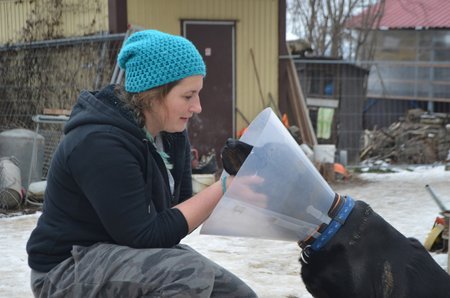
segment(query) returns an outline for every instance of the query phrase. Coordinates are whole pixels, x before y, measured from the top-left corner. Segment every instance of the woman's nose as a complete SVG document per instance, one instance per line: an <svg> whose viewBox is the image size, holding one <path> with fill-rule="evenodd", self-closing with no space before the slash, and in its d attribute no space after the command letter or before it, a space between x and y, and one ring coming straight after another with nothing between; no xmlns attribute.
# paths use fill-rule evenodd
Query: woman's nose
<svg viewBox="0 0 450 298"><path fill-rule="evenodd" d="M191 106L190 109L191 112L199 114L200 112L201 114L202 109L199 96L197 96L197 98L193 101Z"/></svg>

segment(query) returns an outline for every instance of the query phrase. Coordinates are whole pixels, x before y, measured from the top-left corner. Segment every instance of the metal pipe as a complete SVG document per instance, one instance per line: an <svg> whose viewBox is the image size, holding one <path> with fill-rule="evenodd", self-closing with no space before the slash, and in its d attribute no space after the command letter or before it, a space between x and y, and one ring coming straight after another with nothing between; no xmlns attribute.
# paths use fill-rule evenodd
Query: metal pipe
<svg viewBox="0 0 450 298"><path fill-rule="evenodd" d="M34 48L50 47L55 46L63 46L70 45L79 44L87 42L92 42L111 41L122 40L126 33L120 33L116 34L105 34L89 36L77 37L49 40L37 41L25 43L20 43L0 46L0 51L18 50L23 48L27 49Z"/></svg>
<svg viewBox="0 0 450 298"><path fill-rule="evenodd" d="M444 206L442 202L433 190L430 185L426 184L425 187L430 194L441 210L443 212L447 211L448 209Z"/></svg>

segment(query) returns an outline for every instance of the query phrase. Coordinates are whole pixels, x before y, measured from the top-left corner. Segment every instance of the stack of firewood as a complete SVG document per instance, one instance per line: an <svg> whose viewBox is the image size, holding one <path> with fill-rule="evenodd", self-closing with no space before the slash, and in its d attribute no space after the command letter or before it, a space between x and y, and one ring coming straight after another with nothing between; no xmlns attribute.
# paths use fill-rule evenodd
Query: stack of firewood
<svg viewBox="0 0 450 298"><path fill-rule="evenodd" d="M428 164L436 162L445 161L450 149L450 114L438 113L430 113L417 109L409 110L404 118L386 128L376 129L372 131L365 131L364 138L364 145L361 151L360 156L361 161L370 159L373 160L384 160L391 163L404 164Z"/></svg>

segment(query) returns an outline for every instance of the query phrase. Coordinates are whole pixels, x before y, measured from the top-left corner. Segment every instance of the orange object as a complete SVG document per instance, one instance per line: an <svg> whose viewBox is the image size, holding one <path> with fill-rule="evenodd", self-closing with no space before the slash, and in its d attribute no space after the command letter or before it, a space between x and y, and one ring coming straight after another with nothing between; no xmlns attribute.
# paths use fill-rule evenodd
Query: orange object
<svg viewBox="0 0 450 298"><path fill-rule="evenodd" d="M237 137L240 138L246 131L248 127L244 127L244 128L240 130L237 134Z"/></svg>
<svg viewBox="0 0 450 298"><path fill-rule="evenodd" d="M338 163L334 163L334 172L337 173L341 174L342 175L346 178L349 178L350 176L349 172L346 169L342 164Z"/></svg>
<svg viewBox="0 0 450 298"><path fill-rule="evenodd" d="M285 127L288 128L290 127L288 117L286 113L285 113L282 115L282 119L281 120Z"/></svg>

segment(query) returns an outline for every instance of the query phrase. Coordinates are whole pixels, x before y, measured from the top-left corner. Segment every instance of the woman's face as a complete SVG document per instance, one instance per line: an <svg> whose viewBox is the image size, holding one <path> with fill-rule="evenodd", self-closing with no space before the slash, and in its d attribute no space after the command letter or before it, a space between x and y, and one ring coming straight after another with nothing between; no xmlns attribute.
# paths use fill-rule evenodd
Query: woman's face
<svg viewBox="0 0 450 298"><path fill-rule="evenodd" d="M163 100L156 100L152 102L152 105L150 110L146 116L146 126L150 133L154 136L162 131L171 132L180 132L186 129L188 121L193 115L195 113L200 113L202 109L200 102L199 93L203 86L203 76L198 75L184 78L177 85L173 87Z"/></svg>

